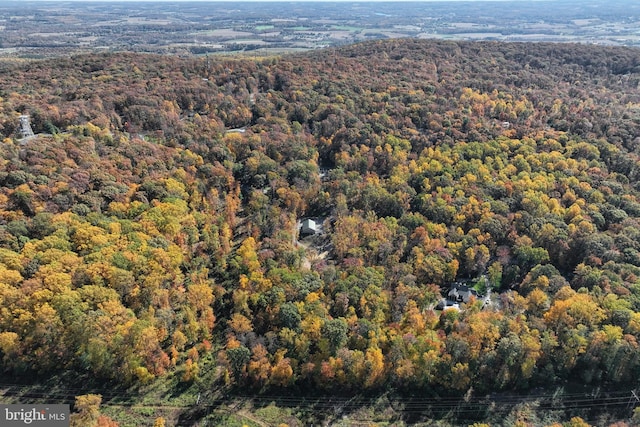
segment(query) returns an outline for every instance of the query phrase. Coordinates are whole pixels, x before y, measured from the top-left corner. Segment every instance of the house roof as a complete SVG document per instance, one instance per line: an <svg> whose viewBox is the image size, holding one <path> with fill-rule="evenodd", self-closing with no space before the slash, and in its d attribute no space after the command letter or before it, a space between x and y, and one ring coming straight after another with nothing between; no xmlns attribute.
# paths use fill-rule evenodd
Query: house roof
<svg viewBox="0 0 640 427"><path fill-rule="evenodd" d="M310 219L305 219L304 221L303 219L301 226L301 230L303 233L312 234L316 232L317 232L317 225L314 220Z"/></svg>
<svg viewBox="0 0 640 427"><path fill-rule="evenodd" d="M469 286L458 283L454 283L449 290L447 294L447 298L453 300L463 302L468 302L471 296L478 298L483 298L475 289L469 287Z"/></svg>

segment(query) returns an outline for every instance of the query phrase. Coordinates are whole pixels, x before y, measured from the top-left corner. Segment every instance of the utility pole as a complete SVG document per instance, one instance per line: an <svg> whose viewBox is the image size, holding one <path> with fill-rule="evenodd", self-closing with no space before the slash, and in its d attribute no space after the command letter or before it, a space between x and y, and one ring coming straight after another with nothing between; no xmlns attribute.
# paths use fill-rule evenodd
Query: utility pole
<svg viewBox="0 0 640 427"><path fill-rule="evenodd" d="M22 115L19 117L20 123L20 131L23 137L23 140L27 140L35 137L35 135L30 125L29 115Z"/></svg>
<svg viewBox="0 0 640 427"><path fill-rule="evenodd" d="M635 390L631 390L631 394L628 405L627 407L633 410L637 404L638 403L640 403L640 399L637 394Z"/></svg>

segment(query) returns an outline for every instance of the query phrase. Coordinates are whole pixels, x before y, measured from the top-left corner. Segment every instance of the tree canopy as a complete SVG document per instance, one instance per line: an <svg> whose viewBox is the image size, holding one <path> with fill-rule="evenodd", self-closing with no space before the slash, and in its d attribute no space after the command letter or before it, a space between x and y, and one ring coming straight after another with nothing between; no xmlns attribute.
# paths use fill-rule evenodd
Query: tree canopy
<svg viewBox="0 0 640 427"><path fill-rule="evenodd" d="M639 153L640 53L634 49L540 43L533 45L405 40L367 42L334 50L252 60L161 57L141 54L96 54L0 66L0 276L0 369L7 375L76 371L123 385L140 385L177 372L185 383L197 381L205 364L216 369L218 385L255 390L316 388L323 390L435 390L455 394L525 389L572 379L595 385L634 385L640 368L640 222ZM456 280L492 293L490 305L473 298L456 311L436 308ZM305 239L298 235L300 218L314 218L323 226L320 235ZM29 113L37 138L21 142L17 126L19 114Z"/></svg>

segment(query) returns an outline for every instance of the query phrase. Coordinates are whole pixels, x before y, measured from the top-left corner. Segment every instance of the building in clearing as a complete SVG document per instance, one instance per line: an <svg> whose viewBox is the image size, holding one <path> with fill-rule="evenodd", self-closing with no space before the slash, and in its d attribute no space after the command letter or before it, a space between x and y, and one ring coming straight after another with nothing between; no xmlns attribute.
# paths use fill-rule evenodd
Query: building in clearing
<svg viewBox="0 0 640 427"><path fill-rule="evenodd" d="M300 232L301 235L311 235L315 234L318 230L317 225L314 220L310 219L306 219L302 221Z"/></svg>
<svg viewBox="0 0 640 427"><path fill-rule="evenodd" d="M452 302L457 303L468 303L472 296L478 299L483 297L479 295L477 291L470 287L466 285L459 283L454 283L451 287L447 295L447 299Z"/></svg>

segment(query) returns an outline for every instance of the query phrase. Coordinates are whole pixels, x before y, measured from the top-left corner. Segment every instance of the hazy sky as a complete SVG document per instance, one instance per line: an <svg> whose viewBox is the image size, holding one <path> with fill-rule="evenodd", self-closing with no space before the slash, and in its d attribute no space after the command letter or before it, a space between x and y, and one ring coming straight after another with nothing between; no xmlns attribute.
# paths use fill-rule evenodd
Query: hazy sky
<svg viewBox="0 0 640 427"><path fill-rule="evenodd" d="M10 0L6 3L17 3L46 2L111 2L109 1L118 2L171 2L175 3L184 2L267 2L279 1L284 2L299 2L308 1L319 2L323 1L330 2L351 2L355 3L382 2L398 2L402 1L421 2L459 2L470 1L474 2L481 1L503 2L507 1L526 2L560 2L564 0L28 0L25 2L14 0ZM0 0L0 6L2 6L2 1ZM608 0L612 2L616 0Z"/></svg>

